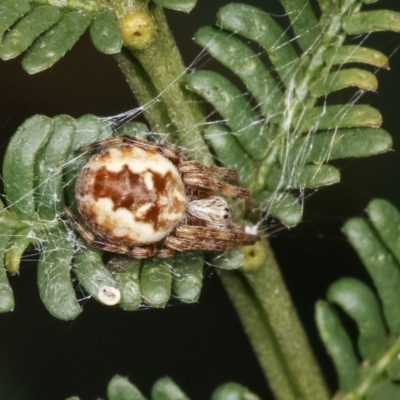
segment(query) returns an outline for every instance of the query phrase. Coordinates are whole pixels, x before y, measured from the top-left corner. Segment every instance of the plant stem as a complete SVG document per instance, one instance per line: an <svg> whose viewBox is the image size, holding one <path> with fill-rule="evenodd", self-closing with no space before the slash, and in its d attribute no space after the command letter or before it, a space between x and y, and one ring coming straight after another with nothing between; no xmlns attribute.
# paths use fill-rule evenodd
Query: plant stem
<svg viewBox="0 0 400 400"><path fill-rule="evenodd" d="M201 126L204 120L204 117L199 107L198 102L194 95L183 87L186 74L186 70L166 21L164 13L160 7L153 5L150 10L157 27L157 31L155 39L152 44L143 50L131 50L132 55L136 58L147 74L157 92L159 97L165 106L176 133L179 140L178 144L186 151L189 158L194 159L207 165L212 165L212 157L202 136Z"/></svg>
<svg viewBox="0 0 400 400"><path fill-rule="evenodd" d="M154 132L162 132L171 135L170 140L174 142L174 128L172 125L165 105L161 99L157 99L158 93L146 72L134 57L133 58L125 48L122 52L114 56L129 85L137 100L141 106L145 117Z"/></svg>
<svg viewBox="0 0 400 400"><path fill-rule="evenodd" d="M271 389L279 400L295 400L299 399L299 393L295 384L292 380L285 361L277 343L276 338L267 318L259 302L241 273L237 271L221 271L219 273L220 278L228 293L237 312L263 371L269 383Z"/></svg>
<svg viewBox="0 0 400 400"><path fill-rule="evenodd" d="M329 395L319 367L313 355L305 333L288 293L268 242L264 240L261 248L256 256L260 258L260 265L258 269L250 271L220 272L226 289L235 306L242 321L262 367L278 400L288 399L288 394L277 391L275 386L281 384L282 377L277 378L274 374L287 373L286 379L291 382L293 387L291 395L297 400L322 400L329 399ZM260 338L260 332L256 330L256 325L249 316L256 313L243 298L247 296L252 300L253 308L258 309L258 318L269 325L276 343L266 335ZM278 347L283 361L275 360L269 355L273 350L266 351L264 347L273 345ZM242 282L242 288L237 284L238 279ZM246 287L245 296L243 293Z"/></svg>

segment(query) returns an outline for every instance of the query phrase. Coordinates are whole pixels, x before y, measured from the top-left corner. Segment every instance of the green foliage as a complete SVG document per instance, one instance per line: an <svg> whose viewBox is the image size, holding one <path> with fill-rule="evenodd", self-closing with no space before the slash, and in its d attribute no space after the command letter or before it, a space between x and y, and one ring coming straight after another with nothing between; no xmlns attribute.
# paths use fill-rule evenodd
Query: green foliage
<svg viewBox="0 0 400 400"><path fill-rule="evenodd" d="M62 7L51 5L46 2L33 2L26 0L2 0L0 5L2 10L0 21L0 34L2 38L0 49L0 57L4 60L11 59L25 52L22 62L23 68L30 74L36 73L51 67L73 46L89 26L92 40L96 48L100 51L107 54L114 54L121 50L122 40L116 19L113 12L98 5L94 2L86 2L82 5L77 2L65 2Z"/></svg>
<svg viewBox="0 0 400 400"><path fill-rule="evenodd" d="M77 174L90 155L86 154L76 155L75 150L84 145L113 135L113 129L107 121L87 114L76 120L66 116L48 117L37 115L25 121L13 137L6 152L3 169L5 196L9 207L0 209L0 229L1 235L0 258L9 272L13 274L18 273L21 259L26 249L33 244L41 248L38 270L38 285L41 299L51 314L60 319L69 320L74 318L81 312L71 280L71 270L88 294L104 304L111 305L117 304L125 310L136 310L144 303L152 307L164 307L170 299L173 292L180 301L187 303L197 302L202 285L203 256L201 252L187 253L164 260L157 259L141 261L119 256L113 258L105 265L101 252L87 245L72 232L63 215L63 203L74 208L74 187ZM4 269L0 271L1 312L10 311L14 306L12 292ZM126 123L118 133L147 137L147 127L140 123ZM243 256L235 249L230 253L235 259L227 266L224 262L221 268L239 268L243 263ZM14 176L20 176L18 183Z"/></svg>
<svg viewBox="0 0 400 400"><path fill-rule="evenodd" d="M238 170L243 184L252 190L260 207L290 227L300 222L302 210L295 197L286 190L316 188L340 181L340 172L335 166L325 164L331 160L352 157L364 157L390 150L392 143L390 135L380 127L381 117L378 111L365 105L346 104L319 107L320 99L344 88L354 87L366 91L376 91L378 83L375 75L362 68L346 68L346 64L356 62L387 68L387 57L377 51L360 46L341 45L348 34L364 33L382 29L399 31L398 14L390 11L360 12L358 1L349 1L340 8L329 1L320 1L322 13L319 23L308 2L286 0L282 2L291 21L295 37L282 29L270 15L259 9L243 4L229 4L219 10L215 27L203 27L195 35L195 41L213 57L239 77L258 107L252 108L250 98L224 76L210 71L196 71L187 78L187 87L199 95L214 107L225 123L206 128L205 136L221 163ZM256 43L267 54L274 71L264 63L254 50ZM303 52L299 57L295 41ZM245 43L243 39L251 40L252 44Z"/></svg>
<svg viewBox="0 0 400 400"><path fill-rule="evenodd" d="M369 107L352 104L318 107L319 99L341 89L352 87L375 92L378 85L375 75L364 69L344 67L349 63L356 62L387 68L387 57L378 51L360 46L341 45L347 35L384 30L399 30L399 14L388 10L362 12L358 1L350 1L340 7L327 1L320 1L322 14L319 21L307 1L286 0L282 2L291 21L295 39L282 29L271 16L259 9L243 4L230 4L220 9L217 15L217 27L202 27L195 35L196 42L239 77L258 105L255 110L237 86L221 75L210 71L196 71L187 78L187 88L201 96L212 105L225 121L225 125L215 125L205 130L204 135L221 163L238 170L243 184L253 191L258 208L269 213L289 226L295 225L301 220L302 208L290 190L316 188L340 181L340 174L336 167L325 163L338 158L363 157L384 152L391 148L391 139L388 133L380 128L381 118L378 111ZM129 7L111 2L108 6L93 2L66 1L61 8L41 2L3 0L0 32L7 32L0 47L0 58L10 59L28 50L22 61L24 68L31 74L50 67L66 53L89 26L93 43L99 51L113 55L121 50L122 42L118 20L131 11L144 9L146 2L133 2ZM159 6L188 12L196 5L194 0L157 0ZM261 60L250 45L243 42L242 38L248 39L261 47L268 56L276 75ZM140 63L146 69L143 56L137 54ZM302 51L299 56L295 40ZM297 13L300 2L302 13Z"/></svg>
<svg viewBox="0 0 400 400"><path fill-rule="evenodd" d="M348 68L348 62L387 68L388 58L378 51L360 46L342 45L348 35L384 30L400 31L400 14L389 11L360 11L362 3L371 3L375 0L318 1L321 13L318 19L308 0L281 0L294 32L284 30L267 12L242 4L228 4L217 13L217 27L204 27L195 34L195 41L242 81L246 94L225 77L211 71L197 71L186 78L186 88L212 105L223 121L204 129L204 137L221 164L238 170L242 184L252 191L255 209L271 214L289 227L301 221L302 209L293 190L315 188L339 182L340 172L328 161L350 157L364 157L388 151L393 143L389 135L381 126L380 112L366 105L328 105L332 93L347 88L376 91L378 84L375 75L362 68ZM5 270L18 274L21 258L29 245L41 250L38 270L38 285L41 299L51 314L63 320L74 319L81 311L71 280L71 273L90 296L107 305L117 304L125 310L136 310L143 302L152 307L164 307L172 293L182 302L197 302L201 289L203 258L202 253L188 253L165 260L135 260L115 256L106 264L102 253L86 244L73 233L63 215L63 203L74 209L74 187L76 176L89 156L74 153L80 146L114 135L113 129L105 120L92 116L84 116L76 120L66 116L50 118L39 115L26 120L11 140L5 158L3 171L7 205L0 210L0 264L0 311L10 311L15 305ZM381 399L399 396L399 381L400 319L397 312L400 300L399 254L397 249L399 214L384 202L375 201L367 208L371 222L356 218L346 225L345 232L363 260L375 284L381 304L373 291L355 279L344 279L330 286L328 301L317 305L317 319L321 335L337 369L341 396L350 399ZM278 273L271 275L269 251L265 242L259 242L263 250L250 271L221 272L221 276L239 312L263 366L269 365L272 390L281 398L327 399L327 391L307 348L307 344ZM0 58L10 59L25 52L21 65L31 74L53 66L88 28L95 47L105 54L119 54L122 42L118 21L130 10L117 9L118 1L107 2L68 0L59 8L44 0L0 0ZM166 27L158 24L157 37L148 47L120 55L118 61L145 109L150 124L159 127L197 159L212 161L198 134L203 117L193 98L180 86L185 75L180 69L180 60ZM109 385L108 396L111 400L145 398L126 378L116 377ZM359 330L358 354L331 304L338 304L356 323ZM152 399L187 398L172 381L165 379L157 382L152 391ZM217 389L211 399L256 398L235 383ZM244 258L238 250L214 258L215 265L226 270L242 267ZM189 12L196 3L192 0L155 0L156 5ZM117 134L147 135L142 125L128 123ZM158 7L154 7L150 18L158 23L164 19ZM268 59L265 64L254 49L258 46ZM136 6L147 7L147 1L131 1ZM258 224L258 213L252 222Z"/></svg>
<svg viewBox="0 0 400 400"><path fill-rule="evenodd" d="M117 375L112 378L107 387L107 400L145 400L147 399L136 386L131 383L127 378ZM151 390L151 400L191 400L170 378L164 377L155 382ZM227 383L219 386L211 395L211 400L259 400L259 397L250 392L249 390L236 383ZM79 397L71 397L66 400L79 400Z"/></svg>
<svg viewBox="0 0 400 400"><path fill-rule="evenodd" d="M67 51L71 49L85 31L89 28L91 39L97 50L106 54L115 54L121 52L122 42L118 19L133 10L143 8L144 6L134 4L123 9L114 8L106 2L68 0L57 6L55 2L43 0L0 0L1 11L0 18L0 58L4 60L12 59L23 53L22 66L28 73L33 74L49 68L62 58ZM175 10L189 12L196 5L196 0L159 0L155 2L163 7Z"/></svg>
<svg viewBox="0 0 400 400"><path fill-rule="evenodd" d="M328 303L322 300L317 304L316 317L321 338L335 366L338 377L340 391L337 398L351 400L364 399L394 399L400 397L400 386L398 382L400 375L400 363L398 357L400 350L400 252L398 244L400 240L400 213L393 205L384 200L377 199L370 202L367 208L368 219L358 218L351 219L345 224L343 231L363 262L375 286L376 292L360 281L352 278L344 278L332 284L327 292ZM333 305L336 305L354 321L358 329L357 349L356 350Z"/></svg>

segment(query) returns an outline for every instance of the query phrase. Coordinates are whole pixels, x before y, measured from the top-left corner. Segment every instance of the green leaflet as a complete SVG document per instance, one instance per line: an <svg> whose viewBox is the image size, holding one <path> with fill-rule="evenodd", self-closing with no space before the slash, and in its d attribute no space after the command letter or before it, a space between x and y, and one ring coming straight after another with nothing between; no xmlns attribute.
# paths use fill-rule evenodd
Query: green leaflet
<svg viewBox="0 0 400 400"><path fill-rule="evenodd" d="M382 53L374 49L364 47L357 45L345 45L325 51L323 58L324 58L324 62L328 65L342 65L348 63L364 63L369 64L375 66L379 68L389 69L388 61L388 57Z"/></svg>
<svg viewBox="0 0 400 400"><path fill-rule="evenodd" d="M382 123L382 116L378 110L366 105L355 105L351 106L341 105L334 105L332 106L316 107L308 111L303 114L298 126L296 126L296 132L301 133L314 132L316 131L343 128L371 127L376 128L380 127Z"/></svg>
<svg viewBox="0 0 400 400"><path fill-rule="evenodd" d="M140 290L140 270L142 262L139 260L132 259L125 257L117 257L117 262L123 265L123 271L113 274L117 289L121 292L121 301L119 305L123 310L130 311L138 310L142 302L142 298ZM110 263L106 265L108 267Z"/></svg>
<svg viewBox="0 0 400 400"><path fill-rule="evenodd" d="M378 300L372 290L366 285L360 281L350 278L344 278L337 281L330 286L328 292L327 297L330 302L339 305L350 317L354 319L357 325L359 334L358 343L358 348L363 359L373 363L384 354L388 344L388 339L385 325Z"/></svg>
<svg viewBox="0 0 400 400"><path fill-rule="evenodd" d="M197 2L197 0L154 0L154 4L155 3L162 7L178 11L189 12L194 8Z"/></svg>
<svg viewBox="0 0 400 400"><path fill-rule="evenodd" d="M190 400L182 390L169 378L162 378L155 382L152 388L151 392L152 400L166 400L170 399L177 400Z"/></svg>
<svg viewBox="0 0 400 400"><path fill-rule="evenodd" d="M364 157L385 152L392 148L392 138L384 129L363 128L358 129L342 129L337 131L333 131L308 135L301 139L297 140L291 149L292 158L299 154L303 154L302 157L303 162L323 162L331 160L354 157Z"/></svg>
<svg viewBox="0 0 400 400"><path fill-rule="evenodd" d="M298 66L298 58L295 50L291 43L290 38L269 14L255 7L238 3L231 3L221 8L217 14L217 24L222 28L238 34L259 44L267 53L271 62L283 83L288 86L293 78L294 72ZM279 102L280 94L272 91L277 103ZM296 11L294 14L299 15ZM239 53L236 57L240 57Z"/></svg>
<svg viewBox="0 0 400 400"><path fill-rule="evenodd" d="M355 218L350 220L344 225L343 230L347 238L358 254L373 280L379 294L383 307L385 318L391 333L396 334L400 334L400 316L398 312L398 308L400 304L400 271L398 266L392 255L381 241L371 226L366 220L359 218Z"/></svg>
<svg viewBox="0 0 400 400"><path fill-rule="evenodd" d="M226 167L234 169L238 172L241 185L245 187L249 187L254 179L254 175L256 174L255 167L253 163L243 148L239 143L237 139L226 126L221 125L212 125L206 128L204 134L205 137L212 147L217 156L217 160L221 162Z"/></svg>
<svg viewBox="0 0 400 400"><path fill-rule="evenodd" d="M100 52L107 54L112 54L119 53L121 49L122 45L122 40L121 33L113 12L107 9L105 9L96 14L91 24L89 29L91 38L94 45Z"/></svg>
<svg viewBox="0 0 400 400"><path fill-rule="evenodd" d="M358 367L359 363L350 339L342 325L334 309L327 302L319 301L316 306L316 321L319 333L324 345L334 364L338 376L339 384L339 388L344 391L349 391L357 386L359 382Z"/></svg>
<svg viewBox="0 0 400 400"><path fill-rule="evenodd" d="M140 274L140 289L145 303L156 308L164 307L170 299L172 282L172 271L168 260L156 259L148 259L143 262Z"/></svg>
<svg viewBox="0 0 400 400"><path fill-rule="evenodd" d="M192 303L198 301L202 289L203 269L203 252L186 252L179 255L174 256L171 260L173 271L172 289L179 300L185 303Z"/></svg>
<svg viewBox="0 0 400 400"><path fill-rule="evenodd" d="M260 400L260 398L252 393L246 388L238 384L233 382L229 382L219 386L213 393L210 400L225 400L229 399L236 400Z"/></svg>
<svg viewBox="0 0 400 400"><path fill-rule="evenodd" d="M148 134L150 133L148 127L144 123L136 122L129 122L125 124L118 131L118 135L126 135L140 138L144 140L148 140Z"/></svg>
<svg viewBox="0 0 400 400"><path fill-rule="evenodd" d="M28 53L24 57L22 61L22 66L28 73L33 74L49 68L55 63L73 46L89 25L92 19L92 15L77 11L75 11L64 14L60 21L39 38L30 48Z"/></svg>
<svg viewBox="0 0 400 400"><path fill-rule="evenodd" d="M291 26L295 33L295 35L300 46L303 51L308 50L315 42L320 34L321 30L311 4L308 0L281 0L281 2L284 7L287 14L291 21Z"/></svg>
<svg viewBox="0 0 400 400"><path fill-rule="evenodd" d="M76 251L73 259L74 271L80 283L88 294L93 297L98 301L106 305L114 305L119 303L121 294L117 287L118 286L112 275L104 266L102 260L100 251L90 248L83 248Z"/></svg>
<svg viewBox="0 0 400 400"><path fill-rule="evenodd" d="M212 265L218 268L226 270L232 270L237 269L241 267L245 264L245 259L243 254L240 250L236 249L231 249L216 255L212 258Z"/></svg>
<svg viewBox="0 0 400 400"><path fill-rule="evenodd" d="M127 378L117 375L112 378L108 385L107 390L107 394L108 400L147 400L136 387L132 384L131 384Z"/></svg>
<svg viewBox="0 0 400 400"><path fill-rule="evenodd" d="M360 34L378 31L389 31L400 32L400 13L398 12L386 10L376 10L372 11L368 11L355 13L344 17L343 20L343 29L348 34Z"/></svg>
<svg viewBox="0 0 400 400"><path fill-rule="evenodd" d="M54 6L40 6L33 9L13 26L11 31L6 34L0 47L0 57L4 60L12 59L28 49L32 44L42 33L46 31L60 19L62 14L58 8Z"/></svg>
<svg viewBox="0 0 400 400"><path fill-rule="evenodd" d="M8 29L25 14L30 10L29 0L4 0L0 2L1 13L0 11L0 42L2 38L4 33Z"/></svg>
<svg viewBox="0 0 400 400"><path fill-rule="evenodd" d="M250 156L256 159L262 159L266 154L268 150L268 139L265 131L264 120L259 118L254 112L246 100L242 95L238 88L221 75L211 71L197 71L188 76L187 81L187 87L207 100L218 112L223 118L241 145Z"/></svg>
<svg viewBox="0 0 400 400"><path fill-rule="evenodd" d="M216 59L235 73L241 79L255 99L261 111L267 119L273 118L275 114L283 112L278 110L282 105L282 93L276 81L270 74L265 66L249 46L248 46L236 37L232 35L213 27L203 27L196 32L195 37L195 42L203 47Z"/></svg>
<svg viewBox="0 0 400 400"><path fill-rule="evenodd" d="M255 200L260 204L260 208L265 211L270 215L282 222L285 226L291 227L295 226L301 221L302 213L302 206L299 202L298 199L288 192L278 191L273 192L263 191L255 196Z"/></svg>
<svg viewBox="0 0 400 400"><path fill-rule="evenodd" d="M297 168L277 168L272 171L267 180L267 186L269 190L289 189L314 188L333 184L340 181L340 174L339 170L332 166L328 165L318 165L308 164ZM288 162L290 167L292 162Z"/></svg>
<svg viewBox="0 0 400 400"><path fill-rule="evenodd" d="M110 123L103 119L90 114L79 117L76 121L76 132L72 146L72 150L77 150L81 147L90 143L102 140L108 138L112 136L112 129Z"/></svg>
<svg viewBox="0 0 400 400"><path fill-rule="evenodd" d="M31 244L41 242L34 231L31 227L26 227L28 228L23 228L14 232L9 244L8 249L5 254L4 261L5 266L8 271L12 274L18 273L21 259L24 253Z"/></svg>
<svg viewBox="0 0 400 400"><path fill-rule="evenodd" d="M74 319L80 314L81 309L75 295L75 291L71 281L70 273L71 267L71 262L74 251L74 244L62 227L48 234L48 241L44 243L38 266L38 286L41 299L49 312L55 317L62 320L69 320Z"/></svg>
<svg viewBox="0 0 400 400"><path fill-rule="evenodd" d="M36 188L35 193L36 207L41 218L52 220L62 211L62 204L64 204L63 191L63 172L64 164L70 152L73 139L75 134L76 126L75 120L67 116L57 116L53 118L53 132L44 148L41 149L37 156L35 166L35 184Z"/></svg>
<svg viewBox="0 0 400 400"><path fill-rule="evenodd" d="M7 201L14 212L21 218L34 218L36 214L34 200L34 165L36 157L40 150L45 144L52 132L53 127L53 123L51 119L40 115L36 115L25 121L18 129L12 138L9 144L4 158L3 171L4 185ZM18 175L18 180L14 178Z"/></svg>
<svg viewBox="0 0 400 400"><path fill-rule="evenodd" d="M336 91L349 87L355 87L367 91L376 91L378 87L378 82L376 76L368 71L355 68L350 68L332 72L328 76L324 76L315 82L311 87L311 94L317 97L323 96Z"/></svg>
<svg viewBox="0 0 400 400"><path fill-rule="evenodd" d="M381 238L392 253L396 259L396 260L400 265L400 249L399 245L400 237L400 213L389 201L381 199L374 199L369 203L366 211L371 222Z"/></svg>

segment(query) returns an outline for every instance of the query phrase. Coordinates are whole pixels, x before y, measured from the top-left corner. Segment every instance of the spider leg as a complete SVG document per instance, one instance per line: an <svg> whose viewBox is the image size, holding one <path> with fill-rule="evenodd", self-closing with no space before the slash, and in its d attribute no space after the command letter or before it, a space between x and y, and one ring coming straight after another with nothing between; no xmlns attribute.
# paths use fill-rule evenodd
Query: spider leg
<svg viewBox="0 0 400 400"><path fill-rule="evenodd" d="M164 244L168 247L174 250L179 251L201 250L210 251L223 251L227 249L238 247L238 243L224 240L206 239L177 237L177 236L170 235L164 240Z"/></svg>
<svg viewBox="0 0 400 400"><path fill-rule="evenodd" d="M202 164L195 161L191 161L183 160L179 165L179 169L181 173L186 174L196 174L213 175L223 179L227 179L237 181L238 179L238 175L237 170L220 167L210 167Z"/></svg>
<svg viewBox="0 0 400 400"><path fill-rule="evenodd" d="M175 235L180 238L196 238L213 239L243 243L249 244L258 240L258 236L245 233L240 227L226 228L218 227L202 226L182 225L177 227L175 231Z"/></svg>
<svg viewBox="0 0 400 400"><path fill-rule="evenodd" d="M125 255L132 258L141 259L152 257L165 258L169 257L174 254L173 250L167 249L157 249L154 245L132 246L115 242L99 237L97 237L78 221L73 214L70 209L64 206L64 210L70 222L88 244L92 245L102 250Z"/></svg>
<svg viewBox="0 0 400 400"><path fill-rule="evenodd" d="M182 179L185 184L190 186L194 188L199 188L213 191L218 192L228 196L241 198L246 199L250 199L250 193L248 190L232 185L222 182L218 182L206 175L198 173L188 173L183 175Z"/></svg>
<svg viewBox="0 0 400 400"><path fill-rule="evenodd" d="M121 135L100 141L94 142L84 146L83 146L76 150L81 153L83 152L96 150L120 144L130 144L136 146L145 150L152 150L156 151L164 156L169 159L172 163L178 164L181 158L180 153L171 147L165 145L154 143L149 142L145 140L139 138L126 135Z"/></svg>
<svg viewBox="0 0 400 400"><path fill-rule="evenodd" d="M76 218L72 212L68 207L64 206L63 207L64 211L67 216L69 221L73 226L79 233L86 242L90 244L94 242L95 240L95 235L94 235L81 224Z"/></svg>

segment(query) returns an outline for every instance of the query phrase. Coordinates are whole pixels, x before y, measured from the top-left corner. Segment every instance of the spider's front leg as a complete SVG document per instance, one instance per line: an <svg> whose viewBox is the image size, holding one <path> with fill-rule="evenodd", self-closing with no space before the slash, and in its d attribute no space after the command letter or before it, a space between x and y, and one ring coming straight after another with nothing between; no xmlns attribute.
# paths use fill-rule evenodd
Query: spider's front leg
<svg viewBox="0 0 400 400"><path fill-rule="evenodd" d="M194 188L198 188L202 189L209 190L220 193L230 197L234 197L249 200L251 196L249 191L245 189L232 185L222 182L217 181L209 177L202 174L185 174L183 177L183 182L188 185Z"/></svg>
<svg viewBox="0 0 400 400"><path fill-rule="evenodd" d="M164 240L164 244L168 247L174 250L179 251L190 251L194 250L215 251L224 251L228 249L235 248L241 245L249 244L251 243L239 243L231 241L213 239L209 239L198 237L181 237L170 235Z"/></svg>
<svg viewBox="0 0 400 400"><path fill-rule="evenodd" d="M179 165L179 169L182 174L199 174L203 175L208 176L212 175L222 179L226 179L236 181L238 180L238 174L236 170L227 168L219 167L210 167L202 164L195 161L189 160L182 160Z"/></svg>
<svg viewBox="0 0 400 400"><path fill-rule="evenodd" d="M175 235L180 238L196 238L213 239L234 242L237 244L250 244L254 242L259 239L257 235L249 234L244 231L239 227L234 226L225 228L225 227L204 226L182 225L177 227L175 231Z"/></svg>

